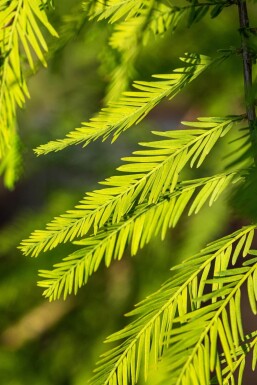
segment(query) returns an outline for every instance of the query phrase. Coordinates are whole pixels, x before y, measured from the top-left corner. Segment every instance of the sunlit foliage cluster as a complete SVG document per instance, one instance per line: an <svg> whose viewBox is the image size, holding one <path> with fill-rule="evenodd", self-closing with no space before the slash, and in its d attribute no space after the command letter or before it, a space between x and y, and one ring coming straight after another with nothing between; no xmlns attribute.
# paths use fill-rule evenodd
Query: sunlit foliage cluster
<svg viewBox="0 0 257 385"><path fill-rule="evenodd" d="M139 147L129 156L124 157L114 175L100 182L101 187L86 193L75 207L52 219L43 230L34 230L19 246L24 255L35 257L51 251L57 259L52 268L39 269L39 286L43 288L43 295L51 301L64 298L67 307L59 311L65 313L72 305L68 296L78 293L103 264L108 267L128 254L134 256L147 245L165 238L170 229L178 226L179 231L187 221L186 217L200 218L201 224L195 218L191 223L191 240L198 231L206 235L204 241L212 238L211 220L216 222L215 232L222 237L209 243L198 252L188 246L191 257L172 267L170 277L152 294L138 304L127 316L134 317L126 327L108 337L107 342L115 342L116 346L102 355L90 384L97 385L133 385L137 383L187 385L227 384L242 383L246 361L250 359L253 371L257 361L257 330L246 328L244 297L254 318L257 312L257 252L254 248L257 216L254 194L256 190L256 148L255 86L252 82L252 67L256 58L255 31L250 28L247 16L247 5L255 12L255 4L247 4L242 0L201 2L197 1L145 0L85 0L67 15L58 33L49 21L55 12L53 3L36 0L17 0L13 1L0 1L1 39L0 142L1 171L6 188L13 188L18 177L21 160L16 117L18 107L23 107L28 94L27 79L43 65L80 34L86 24L94 34L93 26L98 24L105 29L101 48L102 72L108 81L104 98L104 105L99 112L76 128L72 128L63 138L51 140L44 144L38 144L34 151L36 155L58 152L74 145L88 146L99 139L106 142L122 141L129 129L137 128L136 135L140 138ZM179 52L173 33L191 30L206 19L214 23L227 12L229 16L239 12L240 25L230 32L233 36L241 33L240 47L223 46L201 52ZM215 95L217 101L205 108L216 112L210 116L191 113L190 118L167 130L160 127L144 138L139 129L152 113L162 105L172 105L171 100L181 93L186 100L186 91L192 87L196 90L198 81L203 90L200 99L209 100ZM237 107L224 110L218 101L231 96L232 85L222 97L214 82L225 78L227 64L237 68L241 93ZM220 200L248 221L226 235L217 232L223 209L213 214L211 206L218 205ZM148 66L142 71L142 54L150 58L153 47L157 48L173 40L175 56L168 72L164 56L154 59L151 68L157 66L152 77L148 76ZM246 55L249 68L241 67L241 54ZM201 40L201 30L196 30L197 40ZM182 36L178 43L187 45ZM176 254L176 250L168 250L169 255ZM211 86L206 85L213 76ZM138 73L142 80L135 80ZM51 36L60 39L53 42ZM245 94L242 86L245 78Z"/></svg>

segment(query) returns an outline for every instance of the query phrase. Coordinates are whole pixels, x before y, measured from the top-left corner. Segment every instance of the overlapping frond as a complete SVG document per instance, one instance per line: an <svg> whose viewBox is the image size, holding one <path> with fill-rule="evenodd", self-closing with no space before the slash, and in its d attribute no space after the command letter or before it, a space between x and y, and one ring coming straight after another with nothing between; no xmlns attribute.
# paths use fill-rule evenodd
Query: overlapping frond
<svg viewBox="0 0 257 385"><path fill-rule="evenodd" d="M26 240L22 241L21 248L25 255L37 256L42 251L54 248L60 243L65 242L84 235L93 227L95 234L109 219L114 224L118 223L135 205L147 202L149 204L156 203L162 194L166 194L166 189L171 193L176 186L180 173L184 166L190 162L191 168L195 163L198 168L202 163L218 139L226 134L236 122L242 120L240 116L220 118L199 118L199 122L183 122L193 129L162 132L154 132L165 139L141 144L145 149L134 152L134 156L123 159L129 163L117 168L125 174L111 177L102 183L107 187L88 193L76 208L55 219L47 225L46 230L36 231Z"/></svg>
<svg viewBox="0 0 257 385"><path fill-rule="evenodd" d="M3 0L0 4L0 22L1 26L0 33L1 62L0 69L0 158L3 162L6 156L10 157L12 153L14 157L18 157L13 148L10 150L14 136L16 136L16 106L22 107L26 99L29 95L27 87L23 74L24 67L23 63L23 56L28 64L33 70L34 66L35 56L45 65L44 51L47 50L46 42L40 29L39 24L43 25L52 35L57 36L57 34L48 21L45 13L41 8L42 2L39 0L19 0L7 1ZM1 167L6 172L15 175L15 170L11 169L16 162L8 162L8 167ZM9 188L13 185L15 178L12 181L8 176L9 184Z"/></svg>
<svg viewBox="0 0 257 385"><path fill-rule="evenodd" d="M65 299L67 294L76 293L79 288L87 282L89 276L98 269L100 263L104 260L107 268L114 259L120 260L124 253L125 247L130 246L130 252L132 256L136 254L139 248L143 248L151 239L154 236L160 234L163 240L169 227L174 227L185 210L189 206L188 214L197 213L207 200L210 206L217 199L224 189L234 181L238 181L238 176L232 173L227 175L223 174L208 178L203 178L199 180L184 182L172 193L161 196L158 202L152 205L142 204L136 207L130 215L116 225L108 224L94 236L89 237L74 243L85 246L64 259L63 261L55 265L53 270L44 271L40 271L40 276L45 279L38 284L45 288L44 295L51 300L59 298L63 295Z"/></svg>
<svg viewBox="0 0 257 385"><path fill-rule="evenodd" d="M186 54L181 60L186 63L186 67L175 69L172 74L162 75L153 75L160 80L153 82L147 82L139 81L133 83L133 87L138 91L125 92L121 98L116 102L110 103L108 107L102 109L99 114L94 117L87 123L83 123L83 126L72 131L66 135L66 138L50 142L35 149L36 155L46 154L52 151L58 151L63 149L67 146L82 143L84 147L91 142L101 137L105 140L108 136L113 135L113 141L125 130L141 121L163 98L167 97L172 98L186 85L202 73L211 63L208 57L194 54Z"/></svg>
<svg viewBox="0 0 257 385"><path fill-rule="evenodd" d="M236 232L209 245L198 254L176 267L177 273L156 292L145 300L128 315L137 317L134 321L122 330L110 336L107 342L122 341L118 346L103 355L95 374L90 383L96 385L111 384L122 385L126 383L135 384L142 373L147 378L149 364L157 365L163 353L169 361L169 384L209 384L211 376L215 373L220 384L223 375L219 355L223 352L231 371L233 364L236 360L236 351L240 346L240 340L244 340L240 303L241 286L248 281L248 292L252 310L256 313L256 305L257 293L253 281L257 274L257 267L256 258L248 259L244 266L237 268L232 268L240 255L247 257L252 242L256 226L252 225L241 229ZM218 341L220 341L222 351L218 351Z"/></svg>
<svg viewBox="0 0 257 385"><path fill-rule="evenodd" d="M237 385L242 385L244 369L245 369L246 359L249 356L248 353L252 353L252 370L255 371L257 359L257 340L256 331L255 331L245 336L244 340L235 351L235 354L232 367L226 365L226 360L222 357L221 361L221 365L226 366L222 370L223 385L234 385L237 380ZM234 375L238 369L238 375L236 376Z"/></svg>
<svg viewBox="0 0 257 385"><path fill-rule="evenodd" d="M257 268L256 257L247 261L242 267L236 268L229 268L222 266L223 261L219 261L221 268L217 267L217 263L215 261L214 272L214 278L206 280L206 284L211 286L211 292L200 297L204 301L208 301L210 304L201 307L201 309L184 315L176 320L178 322L177 329L171 330L169 343L170 347L167 354L169 355L169 368L172 372L174 379L171 384L206 385L210 383L210 377L215 377L217 384L223 385L225 376L225 383L235 382L235 371L238 365L237 350L240 346L240 340L244 341L243 323L242 319L240 298L243 285L247 284L248 290L248 296L253 314L257 313L256 307L257 293L254 281L257 275ZM174 365L174 358L181 357L179 368ZM218 344L220 345L224 356L220 358ZM242 238L240 243L244 244L245 238ZM184 354L186 348L187 355Z"/></svg>
<svg viewBox="0 0 257 385"><path fill-rule="evenodd" d="M233 358L232 364L227 362L224 352L220 354L217 351L220 362L219 375L209 373L208 380L208 384L212 384L219 385L219 380L222 381L222 385L242 385L242 383L246 360L250 361L249 352L252 357L252 370L255 371L257 356L257 331L254 331L244 336L243 340L238 341L238 347L235 346L231 349L230 347L230 353ZM169 355L164 353L158 365L158 371L161 375L154 384L157 385L166 384L172 374L168 370L170 363ZM205 385L204 378L209 368L208 365L208 357L201 355L201 358L204 359L204 372L200 373L196 376L192 374L191 377L195 380L194 384L199 384L199 380ZM187 382L191 385L192 381Z"/></svg>

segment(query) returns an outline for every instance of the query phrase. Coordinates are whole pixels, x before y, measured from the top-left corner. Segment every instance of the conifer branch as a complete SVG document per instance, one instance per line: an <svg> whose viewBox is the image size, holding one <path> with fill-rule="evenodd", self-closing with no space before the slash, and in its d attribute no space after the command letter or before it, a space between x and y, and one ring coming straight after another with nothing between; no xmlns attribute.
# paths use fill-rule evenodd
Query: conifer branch
<svg viewBox="0 0 257 385"><path fill-rule="evenodd" d="M151 205L143 204L137 206L125 219L114 225L110 222L94 236L88 237L83 240L74 243L84 247L78 250L69 256L64 258L62 262L55 265L53 270L44 270L39 272L41 277L45 279L39 282L39 286L45 287L44 296L52 300L59 298L63 295L65 300L67 295L74 291L76 295L78 289L88 281L89 276L95 273L103 259L108 267L113 260L120 260L124 253L125 247L130 246L130 253L132 256L136 254L139 248L143 248L155 236L160 234L163 240L169 227L175 227L180 218L185 210L188 209L188 215L197 214L205 203L208 201L210 206L214 203L225 189L232 183L238 182L238 175L230 173L192 181L184 181L173 193L169 193L162 195L157 203Z"/></svg>
<svg viewBox="0 0 257 385"><path fill-rule="evenodd" d="M46 226L46 230L38 230L32 233L29 239L22 241L21 248L25 255L37 256L41 252L54 248L59 244L87 234L92 227L95 234L102 227L111 219L113 224L118 223L135 205L135 201L138 204L147 202L149 205L157 202L161 194L173 191L177 184L179 174L189 161L192 168L196 162L196 167L200 166L218 139L226 134L236 122L243 119L239 116L225 118L201 118L195 122L182 122L192 128L187 130L160 132L155 132L156 135L164 137L165 140L144 143L140 145L149 148L134 152L135 156L122 159L128 162L117 169L127 174L114 176L100 183L108 187L87 194L77 207L61 216L56 218Z"/></svg>
<svg viewBox="0 0 257 385"><path fill-rule="evenodd" d="M116 81L123 82L142 42L149 40L150 33L161 35L168 30L175 29L183 16L188 15L188 27L200 20L210 11L211 18L216 17L223 9L237 2L240 26L246 109L244 116L232 115L225 117L205 117L193 122L182 122L188 129L153 132L162 139L145 143L129 157L121 158L126 162L117 169L123 174L111 177L100 183L105 187L86 194L85 198L73 209L54 219L42 230L33 232L30 237L22 242L20 247L25 255L36 256L63 243L72 242L80 247L77 251L61 259L49 270L40 270L38 275L44 279L37 284L44 288L43 295L51 301L77 292L104 261L107 268L115 260L120 260L127 249L133 256L157 234L163 239L168 229L175 226L183 213L197 214L207 202L210 207L224 191L239 181L247 185L241 164L238 171L225 172L208 177L191 180L181 180L186 167L200 167L219 139L226 135L235 124L247 116L254 148L257 144L257 130L255 104L253 93L252 67L255 59L249 42L252 29L249 22L246 0L207 1L189 0L187 5L177 7L168 0L88 0L84 2L87 16L117 24L109 41L110 45L120 53L126 65L117 69ZM241 313L241 287L246 287L250 307L253 314L257 314L257 251L251 249L257 226L252 224L207 245L204 249L172 269L176 273L158 291L146 299L128 315L136 317L128 326L108 338L108 342L120 342L117 346L103 356L91 384L97 385L135 385L143 374L146 381L150 364L157 365L164 355L167 359L170 376L167 382L171 385L208 385L212 383L226 384L234 381L235 370L239 368L239 385L242 378L245 363L244 352L253 350L253 368L257 361L257 331L251 332L251 342L247 345L247 336L243 331L244 320ZM218 58L214 59L198 54L185 54L183 68L178 68L167 74L155 75L156 81L135 81L132 86L135 90L123 94L89 121L67 134L65 138L42 145L35 150L38 155L61 150L73 144L87 145L92 141L112 137L114 141L122 132L138 123L159 103L166 98L172 98L213 63L218 64L231 53L231 49ZM6 102L6 117L8 110L15 119L15 105L23 105L27 90L22 74L19 45L22 44L28 65L34 69L34 55L44 64L47 46L39 28L35 27L36 21L40 21L51 34L55 34L45 15L40 14L46 4L38 0L4 0L10 9L0 16L9 18L5 27L12 31L5 43L6 49L0 69L3 79L0 100ZM17 15L11 15L16 9L14 4L20 4L19 10L24 11L23 20L31 19L26 28L28 35L24 36ZM16 93L8 88L8 71L12 79L18 79ZM74 20L77 27L82 26L85 19L80 15ZM241 148L247 145L244 135L238 138ZM16 42L15 50L8 51L13 45L12 39ZM86 238L73 241L81 236Z"/></svg>
<svg viewBox="0 0 257 385"><path fill-rule="evenodd" d="M257 269L255 257L252 260L252 265L240 269L241 276L236 268L228 268L231 261L236 262L240 253L244 258L248 253L252 242L255 226L248 226L210 244L198 254L192 257L174 269L176 273L172 278L163 285L161 289L148 297L127 315L137 317L131 323L122 330L108 337L107 342L123 341L120 345L109 351L102 356L95 375L90 383L96 385L109 385L114 383L120 385L127 383L136 384L141 371L147 379L150 357L154 360L152 364L156 365L164 353L167 358L169 365L169 384L209 384L210 370L220 374L219 367L220 360L217 354L217 340L220 339L226 360L230 363L234 360L233 355L235 350L239 345L238 333L242 338L241 327L240 292L244 280L250 279ZM225 307L231 303L232 315L237 321L235 329L230 322L224 324L224 328L229 336L227 340L220 325L220 320L225 318ZM194 382L190 375L195 369L201 377L201 382ZM232 327L233 337L237 336L234 346L230 338ZM212 287L211 294L207 288L210 283ZM206 360L202 357L202 349L204 349ZM201 303L210 300L207 305ZM186 376L182 376L182 369ZM209 279L214 275L213 281ZM212 268L214 264L214 273Z"/></svg>
<svg viewBox="0 0 257 385"><path fill-rule="evenodd" d="M251 133L254 161L255 159L255 165L257 165L257 136L255 101L253 94L253 90L252 86L253 84L252 77L253 57L253 53L249 45L249 34L251 34L248 13L247 4L245 0L238 0L238 9L240 26L241 44L243 63L244 85L245 93L246 113Z"/></svg>

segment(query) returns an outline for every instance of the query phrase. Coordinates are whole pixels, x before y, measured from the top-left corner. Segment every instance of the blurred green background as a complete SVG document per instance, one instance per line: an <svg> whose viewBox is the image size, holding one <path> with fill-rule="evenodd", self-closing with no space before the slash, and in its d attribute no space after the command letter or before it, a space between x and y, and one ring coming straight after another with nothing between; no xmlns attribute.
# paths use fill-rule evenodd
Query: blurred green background
<svg viewBox="0 0 257 385"><path fill-rule="evenodd" d="M48 41L51 47L48 68L41 70L29 80L31 99L27 102L25 110L19 112L19 130L21 137L24 162L23 175L15 190L9 193L1 184L0 276L0 383L7 385L82 385L89 379L97 359L107 348L102 342L109 334L125 325L127 321L123 314L132 309L133 305L158 288L170 275L169 268L179 260L197 251L208 242L226 233L243 222L222 198L210 209L205 207L198 215L189 218L184 215L176 230L171 230L163 243L156 238L132 260L128 252L120 262L114 262L108 270L103 266L79 292L76 297L72 296L65 302L48 303L42 296L42 290L36 286L37 270L50 267L73 249L72 245L61 246L36 260L23 257L17 248L19 242L35 229L42 229L47 221L73 207L83 197L84 193L97 187L97 182L114 174L114 170L120 163L120 157L128 155L137 148L137 142L152 140L151 129L167 130L178 126L180 120L190 120L200 116L234 114L243 112L243 92L241 58L235 55L219 67L210 70L184 90L172 102L166 101L154 110L145 121L125 132L114 144L97 142L84 149L79 146L38 158L33 153L32 149L52 139L63 137L69 131L88 119L102 107L105 93L114 65L119 59L118 54L110 52L106 47L112 27L103 21L99 23L86 21L76 9L76 2L66 0L58 3L50 18L57 31L67 31L60 37L69 35L70 39L63 40L60 48L56 49L56 41ZM185 52L196 52L213 56L219 49L238 48L240 44L236 7L223 10L219 18L211 20L209 15L188 30L186 22L173 34L167 32L162 38L152 39L148 46L142 48L135 62L135 79L149 79L152 73L170 73L179 63L177 58ZM198 171L187 170L188 178L207 176L220 171L228 142L237 134L232 133L230 137L221 141L214 153ZM70 28L65 15L73 13L75 18L70 18Z"/></svg>

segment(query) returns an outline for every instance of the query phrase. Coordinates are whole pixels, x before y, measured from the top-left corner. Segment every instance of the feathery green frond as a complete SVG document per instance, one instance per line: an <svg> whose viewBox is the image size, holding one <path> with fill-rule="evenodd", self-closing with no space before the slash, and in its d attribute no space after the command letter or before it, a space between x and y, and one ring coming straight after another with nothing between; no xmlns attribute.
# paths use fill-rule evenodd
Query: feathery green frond
<svg viewBox="0 0 257 385"><path fill-rule="evenodd" d="M133 87L139 91L125 92L117 102L110 103L108 107L102 109L100 113L93 118L87 123L83 123L83 126L67 134L66 138L50 142L35 149L35 153L38 155L46 154L52 151L58 151L63 149L68 146L81 143L85 146L102 136L104 140L113 134L112 141L116 140L119 135L134 124L139 123L163 98L167 97L172 98L186 85L202 73L211 63L208 57L194 54L186 54L181 60L188 65L174 70L172 74L164 75L154 75L154 77L161 80L154 82L147 82L139 81L133 83Z"/></svg>
<svg viewBox="0 0 257 385"><path fill-rule="evenodd" d="M54 265L54 270L45 271L40 271L40 276L46 279L39 282L39 286L45 287L44 295L51 300L59 298L63 295L65 299L67 294L76 293L79 288L87 282L89 276L93 274L98 268L101 262L104 260L107 268L114 259L121 260L125 249L129 244L131 256L135 255L139 248L143 248L145 244L149 243L152 237L160 234L163 240L168 229L175 226L191 199L190 209L188 215L198 212L205 202L209 201L210 207L222 192L234 179L238 181L238 176L232 173L227 175L223 174L208 178L192 181L182 182L179 188L172 193L161 196L158 202L149 206L148 204L142 204L136 207L126 218L115 225L111 224L107 224L104 228L95 235L75 243L84 247L62 260L64 261Z"/></svg>
<svg viewBox="0 0 257 385"><path fill-rule="evenodd" d="M236 122L241 120L241 116L222 118L199 118L199 122L183 122L193 128L186 130L175 130L164 132L155 132L155 134L166 139L142 144L141 146L149 148L134 152L134 157L123 158L129 163L117 168L126 175L114 176L100 183L108 187L87 194L76 208L55 219L47 225L46 230L40 230L33 232L29 239L22 241L21 248L25 255L37 256L42 251L46 251L55 247L60 243L85 235L93 227L95 232L111 219L113 224L118 223L133 207L137 203L141 204L146 201L150 204L157 202L161 194L165 194L167 189L171 194L178 182L179 174L185 165L190 162L191 167L195 164L199 167L218 139L226 134Z"/></svg>
<svg viewBox="0 0 257 385"><path fill-rule="evenodd" d="M38 24L43 25L52 35L57 36L55 31L48 21L45 13L41 8L42 2L39 0L15 0L11 1L2 1L0 4L0 23L2 27L0 31L1 60L0 73L0 160L6 164L0 168L9 175L4 178L8 180L8 186L12 187L16 178L11 179L10 175L15 173L7 165L13 164L18 156L15 147L11 149L13 138L16 134L16 106L22 107L25 102L25 98L29 96L27 86L23 76L24 68L22 61L24 55L27 64L33 69L34 67L34 60L33 56L37 56L42 63L46 65L43 52L47 50L47 45L42 33L39 28ZM14 160L9 160L12 155ZM7 156L8 160L3 160Z"/></svg>
<svg viewBox="0 0 257 385"><path fill-rule="evenodd" d="M34 231L20 246L24 254L34 256L68 242L74 243L76 252L71 253L63 248L52 269L39 271L43 295L51 301L77 292L102 263L108 267L115 260L120 260L125 253L133 256L156 236L162 237L186 215L190 216L213 204L224 192L235 193L226 209L223 200L215 216L204 217L205 222L186 221L172 244L179 244L178 256L186 254L181 233L186 233L188 248L194 248L206 238L211 238L209 223L215 222L215 232L222 219L221 234L228 218L228 207L254 223L214 242L173 269L171 278L155 293L145 299L129 315L134 318L128 326L107 338L116 347L103 355L91 385L134 385L148 379L150 371L158 372L164 366L165 384L176 385L241 385L247 360L252 358L252 368L256 371L257 355L257 330L245 335L249 326L243 312L246 307L257 316L257 250L250 249L255 246L257 177L256 134L256 88L252 76L257 49L255 29L248 22L246 0L188 0L182 2L170 0L83 0L76 4L84 3L85 13L78 6L74 13L69 8L59 43L48 44L45 35L57 36L47 17L47 12L53 5L53 0L0 0L0 171L6 187L12 189L21 171L20 146L16 108L23 107L28 96L27 78L43 65L83 27L87 19L104 22L111 34L107 44L109 50L105 57L110 81L107 106L88 122L82 123L60 140L54 140L35 149L37 155L60 150L75 143L84 146L95 140L116 139L121 133L139 122L164 99L173 97L212 64L218 64L230 54L242 55L245 87L245 115L214 118L200 118L195 122L184 122L185 127L165 132L154 132L155 139L148 143L143 142L133 155L125 157L115 176L106 179L97 190L87 193L74 209L54 218L43 230ZM159 48L153 39L166 35L161 47L171 55L172 43L167 47L167 32L181 31L178 47L188 35L184 28L201 20L206 16L217 17L224 8L232 5L239 8L241 46L217 51L221 35L216 35L209 46L207 42L200 48L201 32L208 37L207 22L193 31L198 52L219 52L220 58L214 59L196 54L185 54L181 67L150 81L135 81L131 93L129 86L136 77L137 57L140 71L146 75L158 59ZM90 40L96 40L91 31L103 37L103 24L86 30ZM238 138L232 128L244 119L249 121ZM209 105L212 101L208 92L211 82L198 91ZM201 174L199 170L189 170L189 167L200 167L212 150L213 155ZM216 152L216 144L231 129L230 136L239 145L223 140ZM91 51L92 45L85 47L90 57L102 51L102 43ZM213 76L219 90L223 84L222 69ZM230 108L243 108L237 93L230 103ZM58 6L54 20L60 21L62 17L58 12L66 9L67 3ZM235 61L230 66L233 79L238 80ZM222 44L234 38L227 28ZM160 265L161 253L157 250L155 265ZM80 55L68 60L73 65L80 59ZM230 163L222 167L224 153ZM224 107L224 103L212 104L211 108ZM158 275L153 268L153 278L158 280ZM59 56L58 67L63 67ZM149 60L143 68L143 59ZM114 56L107 58L109 51ZM227 16L224 11L225 26ZM194 231L190 234L190 224Z"/></svg>
<svg viewBox="0 0 257 385"><path fill-rule="evenodd" d="M146 7L151 0L105 0L101 1L95 0L88 0L83 2L83 5L88 14L90 18L97 18L99 21L105 19L109 19L110 22L113 23L122 18L130 18L135 16L145 7Z"/></svg>
<svg viewBox="0 0 257 385"><path fill-rule="evenodd" d="M156 292L141 303L128 315L137 317L136 319L122 330L110 336L106 341L111 342L123 340L118 346L103 355L95 374L90 383L96 385L105 385L114 384L121 385L125 383L136 384L141 372L147 378L149 364L151 359L151 365L157 365L160 358L165 352L169 361L169 369L172 374L169 378L169 384L209 384L210 370L216 370L218 361L216 341L220 338L226 360L230 363L231 359L230 348L234 352L242 335L241 330L240 291L242 285L256 272L257 264L244 266L242 275L235 269L227 269L234 255L235 246L241 242L241 248L244 254L248 253L250 246L248 239L252 239L256 226L248 226L209 245L198 254L187 260L176 268L177 273ZM221 324L220 319L227 320L226 305L235 304L236 313L232 315L236 320L233 327L233 335L239 335L238 339L231 343L231 329L229 323ZM208 285L213 286L214 282L210 280L213 265L215 269L215 281L221 279L216 289L209 294ZM224 336L224 328L227 333L228 337ZM204 301L208 301L206 306L202 305ZM224 275L225 270L230 273ZM203 376L198 380L198 375ZM244 238L244 244L240 241Z"/></svg>

